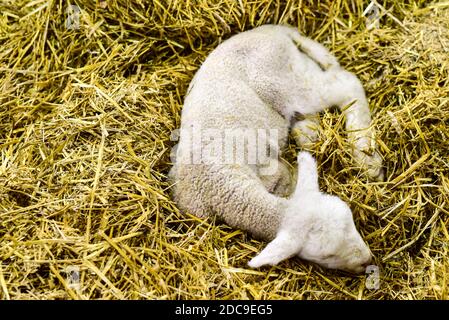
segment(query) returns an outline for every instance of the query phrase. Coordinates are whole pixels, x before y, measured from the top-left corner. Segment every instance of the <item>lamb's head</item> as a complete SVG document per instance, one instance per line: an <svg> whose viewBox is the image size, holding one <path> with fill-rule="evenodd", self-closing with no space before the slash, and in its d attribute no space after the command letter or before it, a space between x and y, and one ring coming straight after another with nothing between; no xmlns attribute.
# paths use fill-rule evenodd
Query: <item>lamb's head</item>
<svg viewBox="0 0 449 320"><path fill-rule="evenodd" d="M300 203L300 207L295 210L294 206L289 211L291 210L290 214L304 215L305 219L300 219L290 218L296 229L290 228L289 232L297 233L304 232L305 237L302 241L302 245L298 253L301 258L314 262L328 268L337 269L358 273L363 272L371 259L371 254L369 249L356 229L353 219L352 213L348 205L337 197L324 194L320 194L315 196L311 196L307 199L299 199ZM297 225L297 221L304 224L301 226Z"/></svg>
<svg viewBox="0 0 449 320"><path fill-rule="evenodd" d="M348 205L338 197L320 193L318 186L316 163L312 156L305 152L301 152L298 157L298 182L295 192L292 197L288 200L289 204L285 211L285 214L276 238L257 256L250 261L249 266L256 267L268 264L274 265L285 259L295 255L328 268L337 269L359 273L364 271L371 259L371 252L356 229L351 211Z"/></svg>

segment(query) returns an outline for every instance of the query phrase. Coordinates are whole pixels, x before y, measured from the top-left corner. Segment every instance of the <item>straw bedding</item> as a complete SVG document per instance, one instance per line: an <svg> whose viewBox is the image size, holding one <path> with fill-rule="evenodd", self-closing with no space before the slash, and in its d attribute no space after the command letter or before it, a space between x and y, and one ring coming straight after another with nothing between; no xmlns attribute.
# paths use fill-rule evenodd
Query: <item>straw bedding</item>
<svg viewBox="0 0 449 320"><path fill-rule="evenodd" d="M379 1L377 25L369 29L363 12L370 2L357 0L321 1L227 0L153 1L125 0L89 1L36 0L32 1L1 0L0 9L0 299L447 299L449 292L448 230L449 210L449 3L421 1ZM308 147L319 163L321 188L346 200L353 210L357 227L372 249L380 274L379 288L369 289L366 275L355 276L324 269L298 259L290 259L276 267L253 270L245 265L264 245L243 232L209 220L205 221L180 213L171 199L167 174L170 167L170 151L176 142L171 134L179 125L183 98L190 80L209 52L230 35L266 23L288 23L330 48L346 68L359 76L366 89L386 170L386 182L370 182L353 166L340 112L330 110L321 115L320 141ZM293 166L297 147L291 142L283 157ZM77 5L80 11L68 18L68 5Z"/></svg>

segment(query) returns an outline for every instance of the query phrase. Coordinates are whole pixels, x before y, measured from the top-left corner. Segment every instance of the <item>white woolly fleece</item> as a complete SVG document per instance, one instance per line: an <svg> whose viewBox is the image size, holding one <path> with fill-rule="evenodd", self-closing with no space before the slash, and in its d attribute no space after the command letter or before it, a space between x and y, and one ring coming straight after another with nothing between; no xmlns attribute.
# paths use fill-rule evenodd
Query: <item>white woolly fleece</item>
<svg viewBox="0 0 449 320"><path fill-rule="evenodd" d="M373 149L370 113L363 88L356 76L342 69L335 58L320 44L302 36L293 28L285 26L266 25L236 35L225 41L210 54L192 80L187 94L182 112L181 134L176 153L176 159L169 176L174 181L173 195L180 209L203 218L214 216L224 221L231 226L245 230L259 238L272 241L261 253L250 262L250 266L257 267L267 264L275 264L291 256L296 255L327 267L359 272L370 259L370 251L356 230L349 207L339 198L321 193L318 188L316 163L310 154L302 152L298 157L298 182L296 188L292 184L288 169L277 156L286 143L289 130L295 114L313 115L330 106L339 106L345 114L349 138L353 146L354 159L374 178L381 179L381 159ZM257 141L259 148L277 151L268 159L272 169L269 174L262 173L267 164L238 162L225 164L222 158L210 150L221 146L225 142L219 139L195 139L187 136L186 132L192 128L228 130L251 129L276 130L277 137L265 137ZM315 120L307 119L292 125L314 140L313 133L309 125ZM204 154L207 148L207 154L198 162L192 161L192 154L199 153ZM245 155L250 156L254 151L245 148ZM306 140L303 135L297 141L301 144ZM289 199L283 198L295 190Z"/></svg>

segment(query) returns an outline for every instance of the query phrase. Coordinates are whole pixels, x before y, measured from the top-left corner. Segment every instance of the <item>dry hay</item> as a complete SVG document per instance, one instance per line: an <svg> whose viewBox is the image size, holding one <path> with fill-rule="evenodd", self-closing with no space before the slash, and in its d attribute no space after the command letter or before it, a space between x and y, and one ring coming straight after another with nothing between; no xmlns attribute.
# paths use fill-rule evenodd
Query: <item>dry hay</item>
<svg viewBox="0 0 449 320"><path fill-rule="evenodd" d="M31 1L3 0L0 4L0 299L254 299L448 299L449 276L448 247L449 162L448 3L430 4L424 1L384 2L378 27L368 30L363 12L368 3L355 0L325 1L220 0L162 1L115 0ZM370 183L352 164L340 113L329 111L322 115L321 141L309 147L320 164L322 189L338 195L350 203L359 229L376 256L375 263L380 269L380 288L366 289L366 275L354 276L327 270L293 258L276 267L251 270L245 265L264 245L242 232L220 224L180 214L170 197L166 175L170 165L171 131L179 126L179 116L187 86L195 71L210 51L231 34L263 24L276 22L294 24L305 34L324 43L337 55L343 65L358 75L365 85L372 109L387 173L386 183ZM66 24L68 4L80 6L79 29L68 29ZM80 271L79 288L67 279L74 269ZM296 148L291 144L284 157L293 160Z"/></svg>

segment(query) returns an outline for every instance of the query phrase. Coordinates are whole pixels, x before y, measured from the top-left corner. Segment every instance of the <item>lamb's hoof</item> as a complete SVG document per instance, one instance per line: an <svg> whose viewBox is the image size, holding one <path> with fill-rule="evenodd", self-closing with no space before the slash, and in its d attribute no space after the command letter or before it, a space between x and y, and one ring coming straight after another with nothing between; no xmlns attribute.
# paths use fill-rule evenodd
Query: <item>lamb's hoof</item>
<svg viewBox="0 0 449 320"><path fill-rule="evenodd" d="M301 147L310 147L319 140L319 121L317 117L307 118L303 120L297 121L292 127L292 134L294 138L297 145Z"/></svg>
<svg viewBox="0 0 449 320"><path fill-rule="evenodd" d="M366 153L360 151L355 154L357 163L361 166L371 180L380 182L384 181L385 176L385 172L382 164L383 160L377 152L375 152L371 155L367 155Z"/></svg>
<svg viewBox="0 0 449 320"><path fill-rule="evenodd" d="M385 172L384 168L379 168L381 169L372 170L372 172L371 173L369 169L368 173L369 177L374 181L381 182L385 181Z"/></svg>

